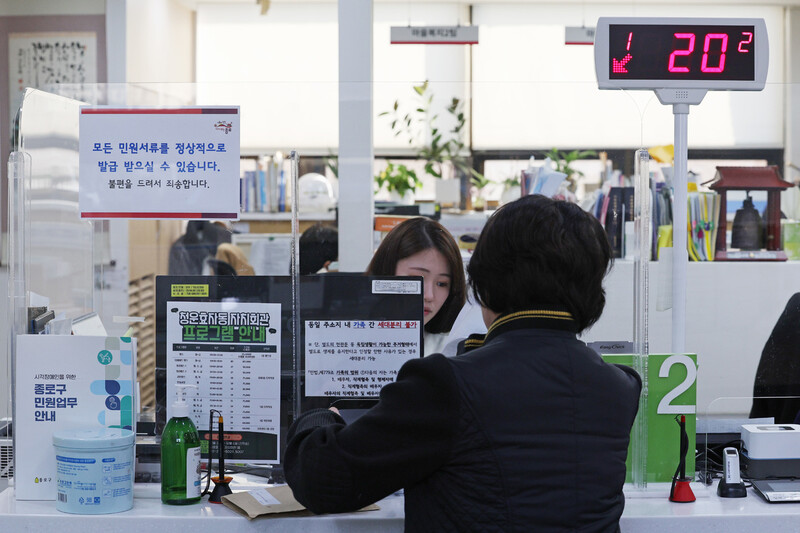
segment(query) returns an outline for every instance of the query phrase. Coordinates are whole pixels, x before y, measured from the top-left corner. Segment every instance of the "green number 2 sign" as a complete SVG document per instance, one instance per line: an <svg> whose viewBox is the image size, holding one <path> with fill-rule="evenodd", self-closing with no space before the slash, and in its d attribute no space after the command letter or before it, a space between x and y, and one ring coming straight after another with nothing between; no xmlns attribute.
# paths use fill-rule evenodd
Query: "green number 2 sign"
<svg viewBox="0 0 800 533"><path fill-rule="evenodd" d="M647 417L647 437L646 476L647 482L667 482L671 481L679 460L679 427L675 420L676 416L686 415L686 429L689 439L689 452L686 458L686 471L688 476L693 475L695 463L696 405L697 356L693 354L655 354L648 357L647 371L648 375L648 393L646 413L638 413ZM635 367L633 355L610 355L602 355L607 362ZM630 466L631 452L629 448L628 459L628 481L632 480Z"/></svg>

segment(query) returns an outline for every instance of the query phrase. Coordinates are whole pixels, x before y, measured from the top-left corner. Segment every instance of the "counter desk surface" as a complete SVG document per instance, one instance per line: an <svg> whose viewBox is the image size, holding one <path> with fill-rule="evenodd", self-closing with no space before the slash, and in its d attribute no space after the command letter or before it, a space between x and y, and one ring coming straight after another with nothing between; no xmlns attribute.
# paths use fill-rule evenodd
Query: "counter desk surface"
<svg viewBox="0 0 800 533"><path fill-rule="evenodd" d="M71 515L56 511L54 502L15 501L12 487L0 493L0 523L3 531L13 532L34 531L57 531L61 533L82 533L86 531L114 531L118 533L140 533L150 530L168 531L172 533L195 533L203 528L225 531L250 532L260 531L318 533L341 532L403 532L403 495L394 495L378 502L380 510L376 511L305 517L261 518L250 521L224 506L205 503L188 506L164 506L157 497L157 487L144 488L137 486L133 509L122 513L103 515ZM740 532L767 531L771 533L795 533L800 530L800 504L768 504L749 487L747 498L723 499L716 496L715 485L708 487L692 484L698 501L681 504L667 501L668 486L659 485L648 487L648 492L626 491L626 504L621 523L622 533L717 532Z"/></svg>

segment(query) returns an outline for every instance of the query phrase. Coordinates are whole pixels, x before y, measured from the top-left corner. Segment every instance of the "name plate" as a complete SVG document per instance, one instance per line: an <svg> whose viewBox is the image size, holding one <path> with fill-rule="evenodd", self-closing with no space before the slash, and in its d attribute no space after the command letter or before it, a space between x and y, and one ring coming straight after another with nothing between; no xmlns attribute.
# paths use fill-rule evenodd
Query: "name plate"
<svg viewBox="0 0 800 533"><path fill-rule="evenodd" d="M478 44L478 26L401 26L399 27L391 27L391 44Z"/></svg>

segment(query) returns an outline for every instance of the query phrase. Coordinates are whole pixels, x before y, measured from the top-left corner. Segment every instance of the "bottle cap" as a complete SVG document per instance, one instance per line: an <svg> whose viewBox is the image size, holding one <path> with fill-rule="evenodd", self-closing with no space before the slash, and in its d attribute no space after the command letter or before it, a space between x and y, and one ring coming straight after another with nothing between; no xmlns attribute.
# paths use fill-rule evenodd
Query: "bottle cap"
<svg viewBox="0 0 800 533"><path fill-rule="evenodd" d="M196 385L184 384L175 384L177 391L177 400L171 404L171 417L189 417L189 407L185 399L185 388L189 387L196 388L198 387Z"/></svg>

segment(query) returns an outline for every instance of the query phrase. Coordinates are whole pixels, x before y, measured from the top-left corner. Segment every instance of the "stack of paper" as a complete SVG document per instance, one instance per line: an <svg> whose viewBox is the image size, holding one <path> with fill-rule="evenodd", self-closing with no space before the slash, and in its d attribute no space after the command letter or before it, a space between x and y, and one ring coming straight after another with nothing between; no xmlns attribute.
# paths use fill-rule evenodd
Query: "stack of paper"
<svg viewBox="0 0 800 533"><path fill-rule="evenodd" d="M528 194L540 194L549 197L553 197L558 191L561 184L567 177L566 173L559 172L553 169L552 162L548 159L542 167L525 169L522 174L522 187L523 195Z"/></svg>

